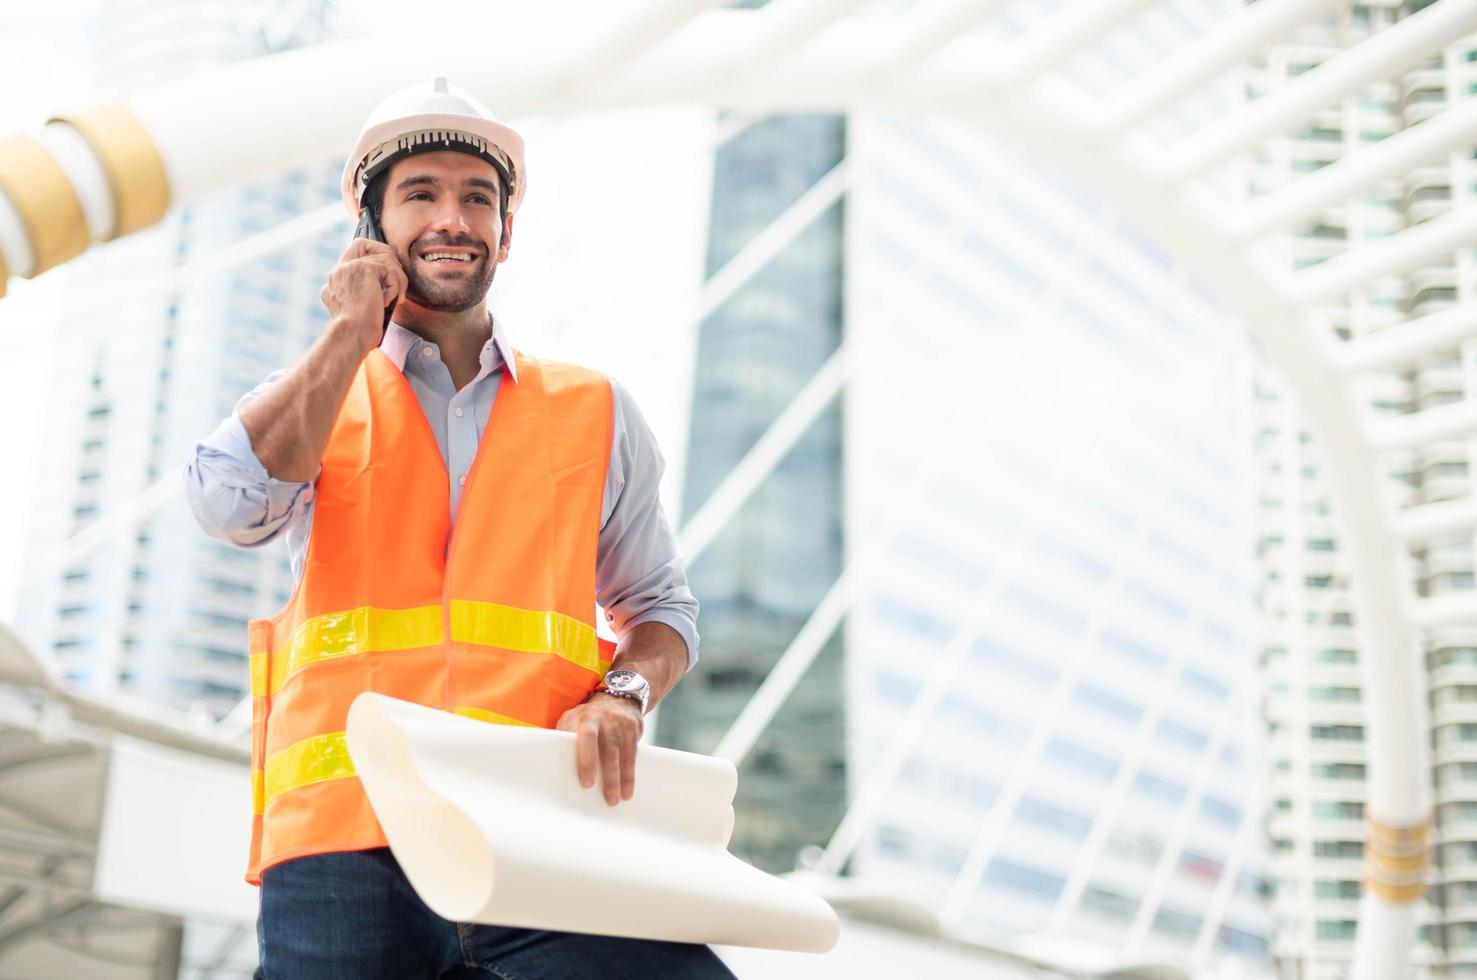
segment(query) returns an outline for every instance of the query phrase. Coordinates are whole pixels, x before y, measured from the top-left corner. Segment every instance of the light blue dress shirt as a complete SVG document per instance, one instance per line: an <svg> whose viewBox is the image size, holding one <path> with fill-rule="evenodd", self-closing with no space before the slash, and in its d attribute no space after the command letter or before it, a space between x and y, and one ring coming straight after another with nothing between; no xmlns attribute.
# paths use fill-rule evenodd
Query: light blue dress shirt
<svg viewBox="0 0 1477 980"><path fill-rule="evenodd" d="M657 495L664 464L652 432L628 392L613 380L614 434L604 495L597 553L596 599L618 635L645 621L666 623L686 641L690 669L698 657L697 601L688 587L684 565ZM287 373L279 369L239 400L233 412L196 450L185 471L186 499L199 524L214 538L242 547L259 547L285 535L294 581L300 579L309 542L317 477L306 483L279 480L270 476L258 460L239 416L241 409ZM458 392L437 346L393 321L386 331L380 348L406 376L430 424L450 478L450 508L454 522L462 488L487 424L503 370L517 383L514 353L496 327L480 355L480 369L474 380Z"/></svg>

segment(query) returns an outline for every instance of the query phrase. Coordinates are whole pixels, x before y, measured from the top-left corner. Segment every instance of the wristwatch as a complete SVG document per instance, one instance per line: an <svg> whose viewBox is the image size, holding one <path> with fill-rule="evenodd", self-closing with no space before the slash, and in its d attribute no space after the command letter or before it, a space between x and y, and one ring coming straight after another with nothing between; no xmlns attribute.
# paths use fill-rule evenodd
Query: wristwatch
<svg viewBox="0 0 1477 980"><path fill-rule="evenodd" d="M600 686L596 688L596 692L624 698L638 702L643 717L646 711L650 695L650 685L646 678L634 671L625 669L615 669L606 673Z"/></svg>

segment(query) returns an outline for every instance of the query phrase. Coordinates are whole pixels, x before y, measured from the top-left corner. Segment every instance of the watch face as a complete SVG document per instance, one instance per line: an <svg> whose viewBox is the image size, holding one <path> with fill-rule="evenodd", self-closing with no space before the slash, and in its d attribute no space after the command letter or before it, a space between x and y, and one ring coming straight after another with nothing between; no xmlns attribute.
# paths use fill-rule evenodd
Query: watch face
<svg viewBox="0 0 1477 980"><path fill-rule="evenodd" d="M605 678L605 685L613 690L622 691L639 691L644 685L644 680L637 672L626 670L615 670L608 673Z"/></svg>

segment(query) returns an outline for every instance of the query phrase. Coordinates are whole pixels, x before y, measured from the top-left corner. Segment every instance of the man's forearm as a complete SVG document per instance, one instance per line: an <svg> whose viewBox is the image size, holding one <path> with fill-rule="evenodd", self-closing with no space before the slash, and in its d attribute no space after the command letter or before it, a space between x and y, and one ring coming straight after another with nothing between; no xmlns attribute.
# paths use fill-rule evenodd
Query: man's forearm
<svg viewBox="0 0 1477 980"><path fill-rule="evenodd" d="M645 677L651 687L648 710L665 697L685 673L689 661L686 642L676 630L661 622L645 622L631 628L620 638L613 664L615 668L633 670Z"/></svg>
<svg viewBox="0 0 1477 980"><path fill-rule="evenodd" d="M339 410L364 353L355 328L342 318L335 318L303 358L268 391L241 410L240 417L258 460L271 476L282 481L305 482L314 479Z"/></svg>

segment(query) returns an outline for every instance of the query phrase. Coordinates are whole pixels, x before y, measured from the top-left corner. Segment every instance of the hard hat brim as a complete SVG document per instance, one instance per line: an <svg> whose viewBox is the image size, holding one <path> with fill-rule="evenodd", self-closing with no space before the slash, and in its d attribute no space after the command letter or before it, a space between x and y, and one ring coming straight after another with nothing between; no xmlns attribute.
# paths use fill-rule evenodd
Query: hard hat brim
<svg viewBox="0 0 1477 980"><path fill-rule="evenodd" d="M419 114L386 121L365 130L345 164L341 179L341 191L345 205L351 217L357 218L360 208L360 195L363 189L357 180L361 166L371 152L382 145L423 130L441 130L466 133L496 145L507 156L513 167L513 183L508 200L508 212L513 213L521 201L526 183L523 139L517 132L498 123L463 114ZM447 148L459 152L469 152L454 145Z"/></svg>

